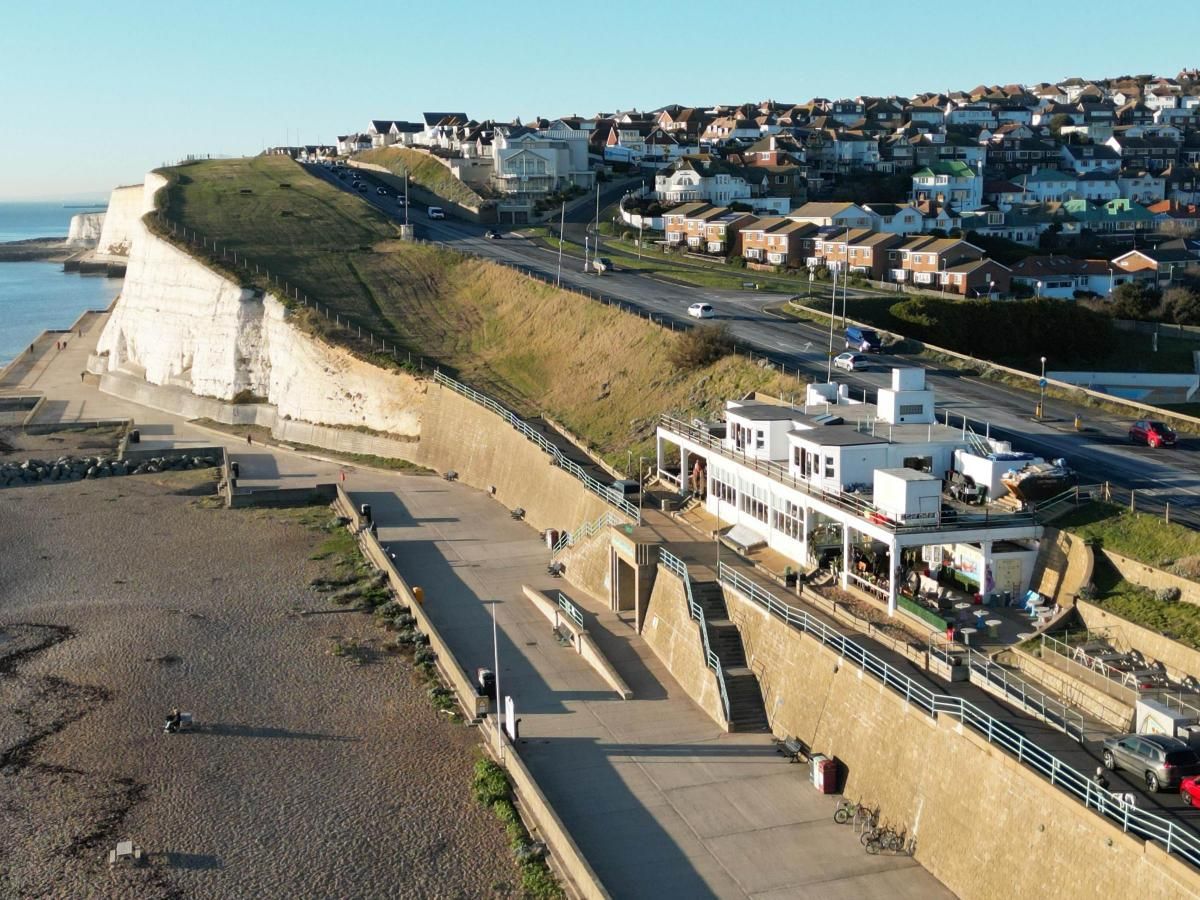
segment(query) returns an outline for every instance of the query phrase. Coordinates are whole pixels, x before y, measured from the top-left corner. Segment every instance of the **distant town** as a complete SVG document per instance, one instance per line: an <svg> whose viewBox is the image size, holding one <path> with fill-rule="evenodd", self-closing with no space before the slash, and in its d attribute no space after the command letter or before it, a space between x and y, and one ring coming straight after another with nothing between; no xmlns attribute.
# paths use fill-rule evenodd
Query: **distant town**
<svg viewBox="0 0 1200 900"><path fill-rule="evenodd" d="M497 221L523 225L550 217L562 201L593 188L599 176L641 171L646 179L620 206L625 225L672 249L758 268L844 275L974 297L1107 298L1126 281L1162 289L1200 266L1200 128L1200 70L1188 69L1171 78L1148 75L1035 84L979 85L969 90L917 95L693 107L679 106L513 122L477 121L463 112L425 112L419 122L373 119L364 131L338 136L336 144L270 148L303 161L325 161L392 146L427 154L492 207Z"/></svg>

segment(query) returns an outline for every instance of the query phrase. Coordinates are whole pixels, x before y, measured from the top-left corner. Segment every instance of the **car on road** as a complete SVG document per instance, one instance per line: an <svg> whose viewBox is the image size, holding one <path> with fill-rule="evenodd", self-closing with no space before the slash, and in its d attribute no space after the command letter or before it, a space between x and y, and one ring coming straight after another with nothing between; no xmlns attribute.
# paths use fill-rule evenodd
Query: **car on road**
<svg viewBox="0 0 1200 900"><path fill-rule="evenodd" d="M882 348L882 341L877 332L872 329L855 326L851 326L846 329L845 336L845 349L853 349L864 353L871 352L879 352Z"/></svg>
<svg viewBox="0 0 1200 900"><path fill-rule="evenodd" d="M383 196L389 196L389 192L385 187L380 187L376 189L376 194Z"/></svg>
<svg viewBox="0 0 1200 900"><path fill-rule="evenodd" d="M427 208L427 214L429 219L445 219L445 211L440 207L432 206Z"/></svg>
<svg viewBox="0 0 1200 900"><path fill-rule="evenodd" d="M1184 804L1192 807L1200 806L1200 776L1189 776L1182 779L1180 785L1180 795Z"/></svg>
<svg viewBox="0 0 1200 900"><path fill-rule="evenodd" d="M1103 743L1102 760L1105 767L1110 770L1123 769L1141 778L1147 790L1153 793L1165 788L1180 788L1184 777L1200 775L1200 756L1183 740L1165 735L1127 734L1106 738Z"/></svg>
<svg viewBox="0 0 1200 900"><path fill-rule="evenodd" d="M1171 447L1176 446L1177 434L1164 423L1154 420L1138 420L1133 423L1129 430L1129 440L1134 443L1146 443L1150 448Z"/></svg>
<svg viewBox="0 0 1200 900"><path fill-rule="evenodd" d="M488 229L485 233L485 238L493 240L500 239L502 235L497 230L493 229Z"/></svg>
<svg viewBox="0 0 1200 900"><path fill-rule="evenodd" d="M359 182L357 185L357 190L362 193L366 193L369 186L363 182Z"/></svg>
<svg viewBox="0 0 1200 900"><path fill-rule="evenodd" d="M601 257L597 257L592 262L592 267L596 272L601 273L611 271L615 268L612 262L609 258Z"/></svg>
<svg viewBox="0 0 1200 900"><path fill-rule="evenodd" d="M833 367L849 371L854 371L868 368L870 364L868 359L864 356L860 354L848 352L837 355L833 361Z"/></svg>
<svg viewBox="0 0 1200 900"><path fill-rule="evenodd" d="M687 313L689 316L701 319L715 318L715 310L710 304L703 302L692 303L688 308Z"/></svg>

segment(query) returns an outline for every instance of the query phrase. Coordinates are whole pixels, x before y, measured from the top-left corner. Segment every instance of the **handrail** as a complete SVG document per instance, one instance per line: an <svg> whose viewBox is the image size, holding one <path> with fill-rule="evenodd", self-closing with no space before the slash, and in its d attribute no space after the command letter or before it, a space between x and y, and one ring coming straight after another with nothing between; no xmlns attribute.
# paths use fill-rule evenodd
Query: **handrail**
<svg viewBox="0 0 1200 900"><path fill-rule="evenodd" d="M691 586L691 581L686 564L664 548L659 549L659 560L671 572L681 578L684 584L690 615L699 622L703 648L707 665L715 671L726 720L728 723L730 715L730 707L721 660L711 649L708 636L706 621L703 608L695 601Z"/></svg>
<svg viewBox="0 0 1200 900"><path fill-rule="evenodd" d="M552 549L551 557L552 559L564 550L578 542L589 538L611 525L621 525L621 519L611 510L607 510L595 520L583 522L574 532L564 532L559 538Z"/></svg>
<svg viewBox="0 0 1200 900"><path fill-rule="evenodd" d="M557 604L575 623L580 629L584 628L584 622L581 610L560 591L557 594Z"/></svg>
<svg viewBox="0 0 1200 900"><path fill-rule="evenodd" d="M664 414L659 420L663 426L716 453L731 461L767 475L774 480L843 511L867 520L879 527L895 533L932 533L969 528L1001 528L1037 525L1037 520L1032 512L996 512L986 511L982 514L959 513L945 514L937 522L911 523L896 522L868 501L854 494L838 491L828 491L796 478L786 467L774 461L758 459L731 451L710 434L687 423Z"/></svg>
<svg viewBox="0 0 1200 900"><path fill-rule="evenodd" d="M438 369L434 374L435 381L449 388L507 420L511 426L549 455L555 464L575 477L590 491L631 518L636 523L640 523L640 509L620 495L610 486L604 484L587 473L584 469L564 455L560 449L517 415L493 399L446 375Z"/></svg>
<svg viewBox="0 0 1200 900"><path fill-rule="evenodd" d="M1084 723L1082 713L1007 670L990 657L971 647L961 646L950 647L944 637L929 635L929 654L950 663L951 654L966 655L970 673L979 675L985 682L1002 690L1008 700L1037 715L1048 724L1061 730L1074 740L1082 742L1084 738Z"/></svg>
<svg viewBox="0 0 1200 900"><path fill-rule="evenodd" d="M943 713L968 726L989 742L1007 750L1021 763L1048 778L1051 784L1066 791L1126 832L1145 839L1159 842L1168 853L1200 867L1200 836L1176 823L1121 801L1120 795L1101 788L1088 776L1073 768L1008 725L994 718L962 698L933 692L804 611L790 606L723 562L718 565L718 579L768 610L773 615L811 635L852 663L904 697L905 701L936 717Z"/></svg>

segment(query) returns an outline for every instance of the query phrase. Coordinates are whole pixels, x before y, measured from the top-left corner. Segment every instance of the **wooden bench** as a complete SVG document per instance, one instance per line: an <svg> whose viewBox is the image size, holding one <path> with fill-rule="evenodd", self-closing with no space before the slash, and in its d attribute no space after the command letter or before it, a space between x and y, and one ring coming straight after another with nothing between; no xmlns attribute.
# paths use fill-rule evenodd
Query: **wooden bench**
<svg viewBox="0 0 1200 900"><path fill-rule="evenodd" d="M114 866L119 862L128 860L136 864L140 864L142 860L142 849L129 840L118 842L115 849L109 851L108 858L108 863L110 867Z"/></svg>

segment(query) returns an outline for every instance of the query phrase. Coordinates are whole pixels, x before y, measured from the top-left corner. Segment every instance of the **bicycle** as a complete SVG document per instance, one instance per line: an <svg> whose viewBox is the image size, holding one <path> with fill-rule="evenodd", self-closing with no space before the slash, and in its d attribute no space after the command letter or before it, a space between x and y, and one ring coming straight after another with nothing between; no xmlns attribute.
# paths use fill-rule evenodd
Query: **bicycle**
<svg viewBox="0 0 1200 900"><path fill-rule="evenodd" d="M862 812L865 812L865 805L860 801L855 802L847 800L842 800L835 811L834 816L834 820L839 824L846 824L853 819L857 819Z"/></svg>
<svg viewBox="0 0 1200 900"><path fill-rule="evenodd" d="M885 850L894 853L901 853L905 847L905 833L898 833L888 829L883 829L881 834L866 843L866 850L868 854L876 855Z"/></svg>
<svg viewBox="0 0 1200 900"><path fill-rule="evenodd" d="M880 847L886 849L892 846L899 835L888 826L881 826L865 830L860 837L862 844L869 847L870 843L878 843ZM872 851L868 852L878 852L878 850Z"/></svg>

